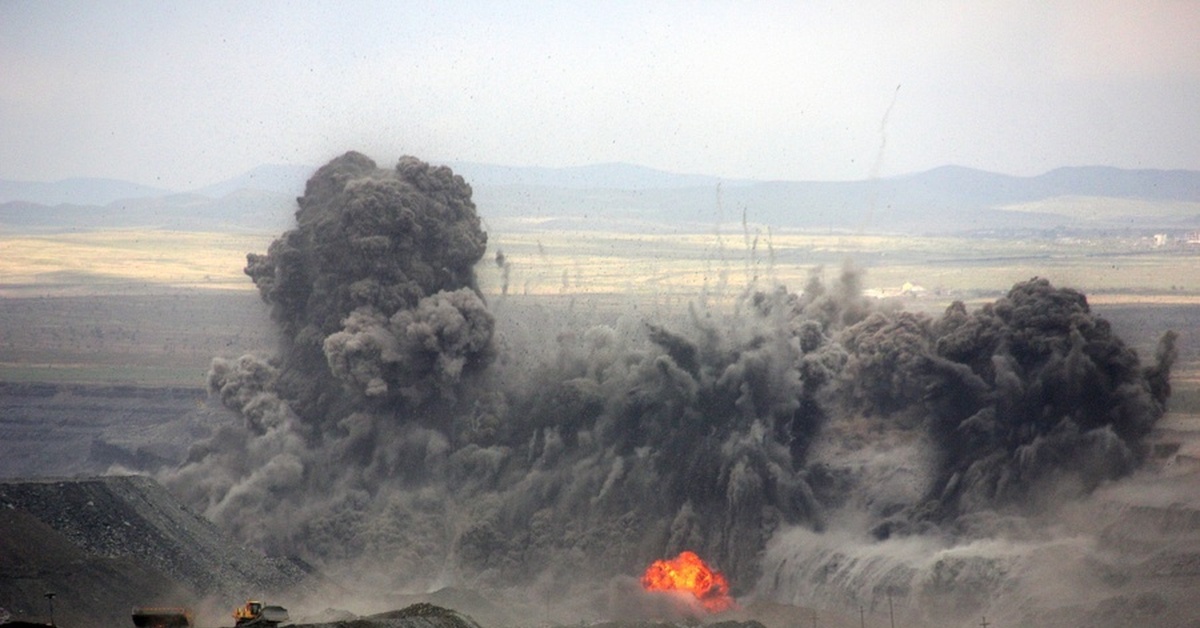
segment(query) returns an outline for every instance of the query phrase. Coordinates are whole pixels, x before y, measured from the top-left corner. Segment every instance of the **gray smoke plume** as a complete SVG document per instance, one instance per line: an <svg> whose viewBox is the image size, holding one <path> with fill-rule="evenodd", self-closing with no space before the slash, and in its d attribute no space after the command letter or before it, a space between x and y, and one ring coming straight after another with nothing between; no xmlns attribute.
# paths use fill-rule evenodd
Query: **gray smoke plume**
<svg viewBox="0 0 1200 628"><path fill-rule="evenodd" d="M1092 315L1083 294L1036 279L1015 285L1007 296L970 314L960 301L951 305L940 319L902 311L872 310L855 296L855 280L845 277L839 286L844 293L828 301L818 286L810 286L805 298L788 298L789 319L826 331L831 320L842 324L830 343L846 354L823 412L838 430L852 417L873 417L891 430L929 441L932 451L926 492L910 503L890 503L874 531L881 539L895 532L925 531L931 526L947 526L961 533L974 513L998 509L1037 510L1048 499L1086 495L1103 482L1126 475L1141 463L1141 442L1164 412L1169 391L1168 376L1175 355L1173 331L1163 335L1154 365L1142 368L1135 353L1113 334L1107 322ZM810 438L820 437L822 425L810 424L800 432ZM771 388L793 399L805 399L770 381Z"/></svg>
<svg viewBox="0 0 1200 628"><path fill-rule="evenodd" d="M1018 622L1037 621L1037 613L1072 600L1085 605L1104 599L1100 592L1113 589L1099 575L1124 573L1084 534L1082 527L1067 535L1046 532L1044 522L1107 482L1128 475L1143 462L1145 437L1165 411L1176 335L1169 331L1161 338L1154 363L1144 368L1103 319L1093 315L1083 294L1036 279L1016 284L1005 297L970 313L962 303L953 303L939 319L913 313L876 311L836 336L849 356L836 387L835 401L810 459L810 468L823 465L842 487L825 504L836 532L818 535L798 525L782 530L769 540L756 593L773 599L819 606L887 610L895 601L908 621L926 625L953 625L982 611Z"/></svg>
<svg viewBox="0 0 1200 628"><path fill-rule="evenodd" d="M476 287L474 270L487 244L467 184L449 170L405 157L390 171L352 152L318 169L298 201L297 226L272 243L266 255L249 254L246 271L271 307L282 338L276 358L214 359L209 388L244 420L194 448L185 464L162 479L216 521L271 553L300 556L342 579L366 578L391 589L447 585L532 588L561 598L640 571L653 560L686 549L698 552L729 576L735 594L751 590L763 573L763 554L783 529L820 533L846 510L860 511L876 537L971 533L981 513L1034 508L1066 482L1078 496L1140 464L1140 441L1163 412L1173 348L1168 336L1154 366L1145 369L1078 294L1037 279L1016 285L1006 297L973 313L957 303L939 318L877 308L860 294L861 276L849 267L827 285L817 270L802 291L748 292L730 314L694 306L681 321L649 321L625 314L581 329L560 314L529 320L510 302L501 317L489 310Z"/></svg>

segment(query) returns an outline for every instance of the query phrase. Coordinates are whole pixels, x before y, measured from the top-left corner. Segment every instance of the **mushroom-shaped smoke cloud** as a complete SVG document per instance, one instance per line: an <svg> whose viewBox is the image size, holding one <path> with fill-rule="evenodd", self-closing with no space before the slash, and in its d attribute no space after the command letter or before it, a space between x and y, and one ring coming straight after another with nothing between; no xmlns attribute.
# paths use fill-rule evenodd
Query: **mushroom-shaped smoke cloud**
<svg viewBox="0 0 1200 628"><path fill-rule="evenodd" d="M328 409L327 400L314 397L314 392L328 388L328 382L316 382L331 374L352 384L357 392L380 401L447 392L465 370L477 369L487 363L493 323L475 290L474 267L485 252L487 239L473 205L470 186L446 167L432 167L412 157L402 158L394 170L382 170L362 154L347 153L319 169L308 182L305 195L298 199L297 227L274 242L266 255L249 254L247 271L272 309L272 316L281 327L285 341L285 375L281 381L287 397L303 401L299 413L310 416ZM409 381L414 376L426 380L420 385ZM335 368L327 370L322 363L326 359ZM405 320L419 315L421 324ZM437 338L421 337L432 332Z"/></svg>

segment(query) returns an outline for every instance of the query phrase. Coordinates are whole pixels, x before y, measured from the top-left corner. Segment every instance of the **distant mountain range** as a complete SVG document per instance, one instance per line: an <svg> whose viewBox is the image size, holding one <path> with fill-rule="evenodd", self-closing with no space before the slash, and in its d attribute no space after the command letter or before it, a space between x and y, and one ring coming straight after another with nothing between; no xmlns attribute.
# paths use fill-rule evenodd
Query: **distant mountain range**
<svg viewBox="0 0 1200 628"><path fill-rule="evenodd" d="M911 175L870 180L833 182L729 180L707 175L680 174L620 163L561 168L517 167L462 162L448 164L472 185L481 217L493 224L520 217L522 224L575 229L637 227L684 230L745 221L774 228L787 228L924 233L1099 229L1162 230L1200 228L1200 171L1128 170L1106 167L1060 168L1035 177L1015 177L951 165ZM266 164L227 181L181 193L107 179L72 179L49 183L0 180L0 226L9 230L48 230L141 227L186 230L234 230L281 231L291 224L295 203L314 167Z"/></svg>
<svg viewBox="0 0 1200 628"><path fill-rule="evenodd" d="M511 183L484 175L475 187L475 202L484 216L536 218L544 225L583 229L599 222L609 228L625 224L696 228L740 221L777 228L933 233L1047 230L1171 230L1200 228L1200 171L1127 170L1105 167L1060 168L1035 177L1016 177L949 165L917 174L862 181L755 181L673 174L618 164L587 169L541 169Z"/></svg>
<svg viewBox="0 0 1200 628"><path fill-rule="evenodd" d="M83 205L61 204L52 206L24 201L0 202L0 228L18 230L57 231L114 228L148 228L183 231L256 232L263 231L280 232L290 227L295 208L295 195L251 189L243 189L218 198L212 198L196 194L174 194L117 200L105 205Z"/></svg>
<svg viewBox="0 0 1200 628"><path fill-rule="evenodd" d="M118 180L95 178L73 178L52 182L35 182L0 180L0 202L19 201L47 205L71 204L76 205L103 205L119 199L164 195L172 193L167 190Z"/></svg>
<svg viewBox="0 0 1200 628"><path fill-rule="evenodd" d="M714 186L718 184L730 185L753 184L754 180L731 180L709 175L679 174L626 163L611 163L559 168L502 166L469 162L450 162L449 166L475 187L497 187L520 186L570 189L574 190L595 189L622 190L673 189Z"/></svg>

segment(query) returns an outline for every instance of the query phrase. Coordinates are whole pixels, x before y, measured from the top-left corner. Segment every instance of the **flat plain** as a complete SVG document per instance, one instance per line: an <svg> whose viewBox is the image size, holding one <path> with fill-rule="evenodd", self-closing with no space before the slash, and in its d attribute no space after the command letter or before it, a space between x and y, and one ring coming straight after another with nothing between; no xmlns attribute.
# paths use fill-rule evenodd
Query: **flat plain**
<svg viewBox="0 0 1200 628"><path fill-rule="evenodd" d="M641 315L671 318L698 300L711 307L731 306L749 290L777 289L801 290L813 274L831 282L848 266L856 270L866 294L935 315L956 299L974 308L1005 293L1013 284L1036 276L1085 293L1094 309L1113 320L1122 336L1144 356L1151 356L1159 335L1168 328L1181 333L1177 389L1190 388L1200 357L1200 247L1179 242L1156 246L1153 238L1136 236L1008 238L912 236L772 231L734 225L705 232L647 233L536 230L528 226L490 233L489 252L477 270L481 290L491 302L531 302L553 308L584 300L591 309L616 311L635 307ZM242 270L247 252L264 252L273 235L141 230L120 230L41 235L0 235L0 381L117 384L151 386L201 386L211 357L270 352L274 344L267 308Z"/></svg>

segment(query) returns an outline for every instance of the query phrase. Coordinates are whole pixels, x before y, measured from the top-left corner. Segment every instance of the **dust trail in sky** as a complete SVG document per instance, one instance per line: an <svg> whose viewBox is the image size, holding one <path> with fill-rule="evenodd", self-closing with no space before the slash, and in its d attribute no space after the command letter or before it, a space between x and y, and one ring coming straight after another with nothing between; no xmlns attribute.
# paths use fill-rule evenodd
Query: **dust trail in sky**
<svg viewBox="0 0 1200 628"><path fill-rule="evenodd" d="M878 187L878 182L881 176L885 159L888 137L887 128L889 119L898 99L901 86L899 83L894 90L892 99L884 113L880 125L880 144L868 175L868 180L876 182L876 186L872 189L868 203L867 212L859 229L859 233L863 233L872 224L876 212L879 194Z"/></svg>
<svg viewBox="0 0 1200 628"><path fill-rule="evenodd" d="M868 180L877 180L881 175L887 146L888 136L887 128L889 119L896 104L901 86L898 84L893 93L893 97L886 110L880 124L880 145L868 176Z"/></svg>
<svg viewBox="0 0 1200 628"><path fill-rule="evenodd" d="M851 511L869 538L970 538L991 533L994 512L1031 513L1058 499L1085 496L1101 482L1127 474L1141 462L1139 443L1163 412L1173 349L1168 336L1154 366L1147 367L1091 312L1083 295L1038 279L1017 284L1005 297L972 313L958 302L937 318L880 307L861 295L861 274L849 266L827 281L818 268L803 289L746 290L732 312L695 305L674 320L649 320L632 309L580 325L581 317L506 303L499 314L490 310L476 287L475 270L487 246L468 183L448 170L406 156L389 170L351 152L317 170L299 201L296 225L261 254L250 254L246 270L270 306L282 340L277 355L215 359L208 385L242 420L194 447L184 465L162 476L167 485L218 523L271 554L301 556L342 580L390 591L448 585L529 591L599 616L613 613L608 589L658 558L691 549L726 573L736 595L751 591L764 573L764 554L791 529L819 535Z"/></svg>

